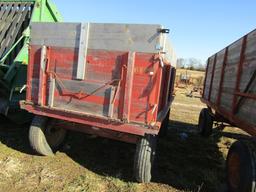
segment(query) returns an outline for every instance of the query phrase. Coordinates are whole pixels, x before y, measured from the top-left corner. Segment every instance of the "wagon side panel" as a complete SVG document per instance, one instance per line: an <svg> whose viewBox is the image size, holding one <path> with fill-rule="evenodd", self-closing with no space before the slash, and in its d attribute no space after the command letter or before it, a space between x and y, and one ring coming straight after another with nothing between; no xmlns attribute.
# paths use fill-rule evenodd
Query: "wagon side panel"
<svg viewBox="0 0 256 192"><path fill-rule="evenodd" d="M236 84L238 69L238 64L240 60L240 56L242 44L242 40L240 40L230 46L229 49L227 59L227 61L224 73L225 73L223 81L223 87L222 96L220 102L220 106L224 108L229 112L231 113L232 112L232 108L234 93Z"/></svg>
<svg viewBox="0 0 256 192"><path fill-rule="evenodd" d="M245 53L243 66L242 71L240 84L239 89L241 93L255 95L256 93L256 77L255 79L256 73L256 31L254 31L247 36ZM256 97L252 98L244 97L238 97L237 116L241 119L245 120L251 124L256 125L256 104L255 99Z"/></svg>

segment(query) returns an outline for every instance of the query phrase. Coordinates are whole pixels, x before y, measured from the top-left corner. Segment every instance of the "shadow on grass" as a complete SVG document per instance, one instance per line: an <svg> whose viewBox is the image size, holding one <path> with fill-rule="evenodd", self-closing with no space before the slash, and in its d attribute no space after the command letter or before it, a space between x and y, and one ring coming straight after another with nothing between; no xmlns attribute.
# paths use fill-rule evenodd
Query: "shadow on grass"
<svg viewBox="0 0 256 192"><path fill-rule="evenodd" d="M153 182L166 184L180 190L199 191L225 191L225 160L217 145L221 136L222 135L216 135L207 139L199 136L196 131L197 126L190 124L174 121L170 121L169 126L169 131L167 137L159 140L157 150L157 157L155 161L155 166L153 174ZM134 181L133 176L133 161L135 150L135 145L119 142L101 138L92 138L89 136L83 134L72 132L68 140L67 145L71 148L68 150L64 150L65 153L78 163L88 169L100 175L118 178L128 182Z"/></svg>
<svg viewBox="0 0 256 192"><path fill-rule="evenodd" d="M20 125L16 124L1 116L0 119L0 142L11 148L24 153L34 155L36 154L31 148L30 146L28 137L29 123L27 124Z"/></svg>
<svg viewBox="0 0 256 192"><path fill-rule="evenodd" d="M216 191L225 191L225 159L217 144L222 136L234 138L238 138L245 137L235 133L218 133L209 138L201 138L196 132L196 127L195 125L174 121L170 121L168 135L164 138L158 141L156 164L153 174L153 182L166 184L180 190L197 191ZM96 173L102 176L107 176L121 179L127 182L133 182L133 161L135 150L135 145L114 141L102 138L96 138L80 133L74 132L70 132L69 137L61 150L79 164L87 169ZM16 150L30 154L35 154L29 146L28 135L28 127L16 129L8 129L9 124L0 129L0 141L6 145Z"/></svg>
<svg viewBox="0 0 256 192"><path fill-rule="evenodd" d="M90 136L82 133L74 132L70 132L69 137L66 144L63 148L63 152L64 152L75 161L86 168L98 174L103 176L107 176L121 179L127 182L132 181L133 167L133 158L135 150L135 145L107 139L103 138ZM66 148L70 148L67 150Z"/></svg>
<svg viewBox="0 0 256 192"><path fill-rule="evenodd" d="M159 140L157 162L157 171L155 175L155 181L167 184L177 189L192 191L225 191L225 160L217 145L219 141L220 137L216 136L208 138L202 138L197 132L197 125L174 121L170 121L169 126L169 132L166 138Z"/></svg>

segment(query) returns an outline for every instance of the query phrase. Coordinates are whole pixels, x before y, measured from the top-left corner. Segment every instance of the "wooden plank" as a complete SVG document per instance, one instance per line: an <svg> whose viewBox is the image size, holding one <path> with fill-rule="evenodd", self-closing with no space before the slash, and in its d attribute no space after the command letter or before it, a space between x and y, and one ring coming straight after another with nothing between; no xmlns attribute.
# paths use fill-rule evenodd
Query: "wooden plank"
<svg viewBox="0 0 256 192"><path fill-rule="evenodd" d="M86 61L88 45L89 31L90 24L88 23L82 23L81 25L80 38L79 47L78 58L77 71L76 78L80 80L82 80L85 78L85 74L87 59Z"/></svg>
<svg viewBox="0 0 256 192"><path fill-rule="evenodd" d="M113 101L116 90L116 88L115 87L111 87L110 94L109 107L108 116L111 118L113 118L114 106L114 101Z"/></svg>
<svg viewBox="0 0 256 192"><path fill-rule="evenodd" d="M94 116L103 116L108 117L108 107L106 107L103 105L90 102L82 102L78 100L74 99L72 99L68 101L66 100L62 97L56 97L54 100L54 104L52 108L60 110L63 110L67 112L76 112L80 114L90 114Z"/></svg>
<svg viewBox="0 0 256 192"><path fill-rule="evenodd" d="M131 107L132 93L133 81L134 73L134 69L135 53L134 52L130 52L128 53L127 66L127 73L125 83L125 89L124 104L123 115L123 119L127 121L128 123L130 120L130 113Z"/></svg>

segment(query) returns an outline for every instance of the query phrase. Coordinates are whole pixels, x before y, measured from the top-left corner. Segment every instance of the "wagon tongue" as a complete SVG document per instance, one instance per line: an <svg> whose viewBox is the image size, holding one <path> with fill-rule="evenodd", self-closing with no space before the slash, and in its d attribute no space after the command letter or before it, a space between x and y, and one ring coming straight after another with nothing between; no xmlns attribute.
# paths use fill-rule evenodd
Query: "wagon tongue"
<svg viewBox="0 0 256 192"><path fill-rule="evenodd" d="M34 3L35 2L25 2L23 1L19 2L15 1L11 2L0 2L0 58L3 58L5 54L14 48L13 46L22 36L23 31L29 26L32 11ZM12 52L12 58L15 58L21 48L18 44Z"/></svg>

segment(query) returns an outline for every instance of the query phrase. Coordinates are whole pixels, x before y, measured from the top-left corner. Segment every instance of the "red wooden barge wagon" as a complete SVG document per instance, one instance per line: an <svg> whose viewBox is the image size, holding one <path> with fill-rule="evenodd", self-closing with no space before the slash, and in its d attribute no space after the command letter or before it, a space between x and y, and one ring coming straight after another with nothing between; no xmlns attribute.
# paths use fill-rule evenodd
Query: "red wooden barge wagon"
<svg viewBox="0 0 256 192"><path fill-rule="evenodd" d="M248 141L238 141L232 144L227 157L227 166L228 184L230 191L240 192L255 191L256 189L256 150L255 146L256 126L256 42L256 30L254 30L229 46L209 58L206 73L202 101L207 104L208 108L203 109L200 114L199 121L199 127L200 133L204 136L208 136L212 133L213 121L228 123L232 125L240 128L250 134L252 139Z"/></svg>
<svg viewBox="0 0 256 192"><path fill-rule="evenodd" d="M21 107L35 115L30 128L29 137L32 147L39 153L43 155L50 155L62 144L67 129L73 130L131 143L137 143L137 148L134 163L135 178L140 182L149 182L151 178L151 169L155 153L156 139L159 132L164 133L167 128L171 103L173 99L173 92L176 58L167 37L168 29L164 29L161 25L104 24L87 23L83 24L77 23L33 23L31 27L30 55L27 78L27 90L26 101L21 101Z"/></svg>

